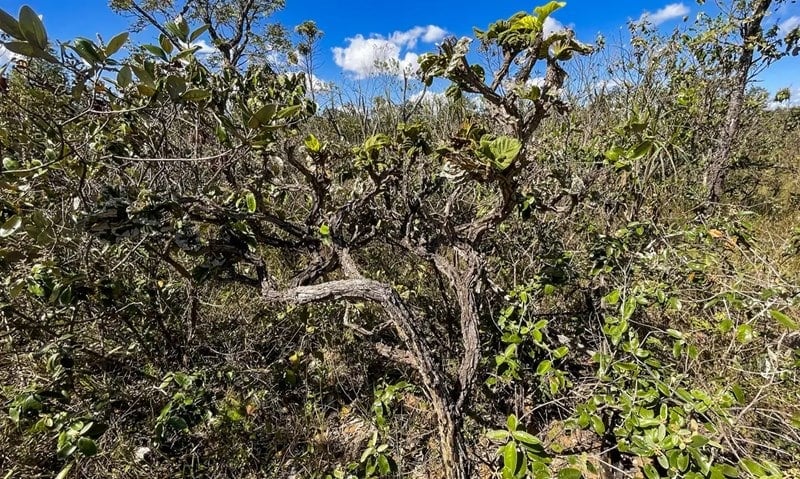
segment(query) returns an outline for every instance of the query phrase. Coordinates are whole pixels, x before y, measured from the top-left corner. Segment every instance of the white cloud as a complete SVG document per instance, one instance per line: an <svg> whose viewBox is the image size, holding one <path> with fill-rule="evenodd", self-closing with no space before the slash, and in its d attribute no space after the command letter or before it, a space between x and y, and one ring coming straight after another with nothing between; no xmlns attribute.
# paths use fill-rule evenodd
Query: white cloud
<svg viewBox="0 0 800 479"><path fill-rule="evenodd" d="M325 81L313 74L312 73L310 77L306 74L305 78L306 88L310 90L312 87L315 92L320 93L326 93L332 91L334 85L330 82Z"/></svg>
<svg viewBox="0 0 800 479"><path fill-rule="evenodd" d="M771 110L776 109L787 108L800 107L800 87L790 87L790 97L787 101L779 102L772 100L767 103L767 108ZM771 98L774 98L774 93L771 93Z"/></svg>
<svg viewBox="0 0 800 479"><path fill-rule="evenodd" d="M202 39L188 45L188 47L186 43L181 42L181 48L194 47L199 47L195 53L201 56L209 55L213 54L218 51L204 40Z"/></svg>
<svg viewBox="0 0 800 479"><path fill-rule="evenodd" d="M408 98L408 102L414 104L419 101L425 104L437 104L442 102L446 103L448 100L444 92L435 92L423 90L412 95Z"/></svg>
<svg viewBox="0 0 800 479"><path fill-rule="evenodd" d="M535 86L540 88L544 86L545 82L545 78L543 77L534 77L529 79L526 83L527 86Z"/></svg>
<svg viewBox="0 0 800 479"><path fill-rule="evenodd" d="M346 40L348 44L344 47L336 47L332 49L335 63L345 71L353 74L359 80L373 75L389 73L398 74L402 72L411 73L417 70L418 54L408 50L414 49L420 41L424 43L433 43L444 38L447 32L440 27L433 25L423 26L418 26L406 31L397 31L386 37L379 35L373 35L367 38L360 34Z"/></svg>
<svg viewBox="0 0 800 479"><path fill-rule="evenodd" d="M439 41L443 39L446 35L447 31L435 25L427 25L425 33L422 38L423 42L428 43L434 43Z"/></svg>
<svg viewBox="0 0 800 479"><path fill-rule="evenodd" d="M546 38L556 32L563 30L565 28L563 24L551 17L546 17L543 27L543 36Z"/></svg>
<svg viewBox="0 0 800 479"><path fill-rule="evenodd" d="M0 66L4 65L8 63L14 59L20 56L8 50L2 45L0 45Z"/></svg>
<svg viewBox="0 0 800 479"><path fill-rule="evenodd" d="M592 85L594 94L600 94L609 93L621 88L625 86L625 81L620 79L610 78L612 79L600 80L596 82Z"/></svg>
<svg viewBox="0 0 800 479"><path fill-rule="evenodd" d="M689 7L683 3L672 3L654 12L645 11L639 18L637 22L640 23L648 23L657 26L674 19L682 17L688 14L690 11Z"/></svg>
<svg viewBox="0 0 800 479"><path fill-rule="evenodd" d="M800 27L800 16L792 16L787 19L779 24L779 30L783 36L787 35L793 30Z"/></svg>

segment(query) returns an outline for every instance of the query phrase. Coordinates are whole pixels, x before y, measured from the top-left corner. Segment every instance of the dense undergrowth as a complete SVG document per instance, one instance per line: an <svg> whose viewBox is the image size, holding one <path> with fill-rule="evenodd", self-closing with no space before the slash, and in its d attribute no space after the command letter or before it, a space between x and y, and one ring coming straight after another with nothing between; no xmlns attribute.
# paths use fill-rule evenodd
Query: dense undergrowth
<svg viewBox="0 0 800 479"><path fill-rule="evenodd" d="M318 109L302 75L243 58L250 45L232 37L216 58L197 58L191 42L233 18L187 6L184 16L161 24L157 43L133 46L125 33L103 44L80 38L57 49L32 9L0 17L8 48L22 55L4 71L0 85L0 266L3 276L0 292L0 472L5 478L66 477L522 478L799 477L800 431L800 307L800 112L751 87L752 71L794 51L797 36L759 28L757 46L736 37L742 25L765 22L762 1L737 3L730 17L706 18L668 37L632 24L633 42L617 56L577 41L569 30L543 35L544 21L563 4L555 2L475 31L483 58L498 59L492 72L471 52L469 39L450 39L420 61L419 85L447 81L449 95L401 103L385 97L363 112L347 104ZM724 195L715 199L714 190L722 167ZM319 32L306 30L306 55ZM732 107L739 123L728 131Z"/></svg>

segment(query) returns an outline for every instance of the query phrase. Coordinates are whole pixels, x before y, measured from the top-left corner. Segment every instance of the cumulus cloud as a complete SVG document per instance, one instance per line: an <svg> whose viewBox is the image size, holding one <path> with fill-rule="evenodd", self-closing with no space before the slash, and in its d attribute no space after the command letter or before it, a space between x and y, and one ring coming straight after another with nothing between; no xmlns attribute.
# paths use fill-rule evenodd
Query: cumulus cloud
<svg viewBox="0 0 800 479"><path fill-rule="evenodd" d="M771 110L775 109L788 108L800 107L800 87L790 87L789 90L790 96L788 100L780 102L777 102L773 100L767 103L767 108ZM772 93L773 98L775 93Z"/></svg>
<svg viewBox="0 0 800 479"><path fill-rule="evenodd" d="M689 7L683 3L672 3L654 12L645 11L639 18L637 22L640 23L648 23L657 26L674 19L682 17L688 14L690 11Z"/></svg>
<svg viewBox="0 0 800 479"><path fill-rule="evenodd" d="M326 93L332 91L333 87L333 84L322 79L313 74L309 77L306 73L305 80L306 88L310 90L311 89L318 93Z"/></svg>
<svg viewBox="0 0 800 479"><path fill-rule="evenodd" d="M208 44L205 40L201 40L196 42L192 43L192 47L200 47L196 54L200 55L208 55L216 53L216 49Z"/></svg>
<svg viewBox="0 0 800 479"><path fill-rule="evenodd" d="M779 30L782 35L787 35L793 30L800 27L800 16L792 16L787 19L779 24Z"/></svg>
<svg viewBox="0 0 800 479"><path fill-rule="evenodd" d="M565 29L564 25L557 20L551 17L546 17L543 27L543 36L546 38L554 33Z"/></svg>
<svg viewBox="0 0 800 479"><path fill-rule="evenodd" d="M406 31L397 31L388 36L374 35L367 38L360 34L346 39L347 47L336 47L332 49L335 63L345 71L353 74L359 80L373 75L389 73L398 74L402 72L411 73L417 70L418 55L412 51L420 42L427 43L432 43L442 40L447 32L440 27L433 25L418 26Z"/></svg>
<svg viewBox="0 0 800 479"><path fill-rule="evenodd" d="M426 104L432 104L447 103L449 100L444 92L435 92L423 90L412 95L408 98L408 102L413 103L420 102Z"/></svg>
<svg viewBox="0 0 800 479"><path fill-rule="evenodd" d="M8 63L14 59L19 57L18 55L8 50L2 45L0 45L0 66L4 65Z"/></svg>

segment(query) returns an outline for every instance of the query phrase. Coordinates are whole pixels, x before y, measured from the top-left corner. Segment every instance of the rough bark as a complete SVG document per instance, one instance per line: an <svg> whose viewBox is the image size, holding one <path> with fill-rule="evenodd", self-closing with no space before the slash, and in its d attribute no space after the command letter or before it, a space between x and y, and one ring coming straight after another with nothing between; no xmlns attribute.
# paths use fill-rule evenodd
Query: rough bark
<svg viewBox="0 0 800 479"><path fill-rule="evenodd" d="M756 46L763 33L762 23L770 7L772 0L756 0L753 5L751 15L745 20L741 29L741 35L743 40L740 53L733 72L731 94L726 113L725 120L720 131L719 138L716 146L711 153L709 164L706 173L706 185L708 189L707 203L711 204L719 202L725 191L725 186L730 167L731 156L740 127L740 118L742 113L746 90L750 77L750 72L753 65Z"/></svg>
<svg viewBox="0 0 800 479"><path fill-rule="evenodd" d="M411 309L391 286L381 282L360 278L330 281L314 285L300 286L284 290L274 290L266 282L262 286L262 294L265 301L301 305L339 300L369 301L380 305L406 347L411 353L424 390L436 415L443 471L447 479L468 479L470 475L470 465L465 456L465 449L461 432L461 416L458 406L451 398L444 376L430 355L430 350L416 329L415 324L421 324L420 319L415 316Z"/></svg>

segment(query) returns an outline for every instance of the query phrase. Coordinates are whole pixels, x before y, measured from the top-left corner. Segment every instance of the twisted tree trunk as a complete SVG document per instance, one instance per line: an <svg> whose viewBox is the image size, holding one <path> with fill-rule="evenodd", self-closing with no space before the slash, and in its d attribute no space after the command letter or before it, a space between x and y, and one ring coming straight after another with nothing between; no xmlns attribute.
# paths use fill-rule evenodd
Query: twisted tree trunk
<svg viewBox="0 0 800 479"><path fill-rule="evenodd" d="M416 317L411 309L391 286L377 281L361 278L325 282L314 285L300 286L280 291L272 289L266 282L262 285L262 294L265 301L301 305L339 300L369 301L380 305L383 309L398 335L413 357L416 369L421 379L424 392L430 401L436 417L443 471L447 479L470 479L471 466L465 455L465 446L461 430L465 389L464 384L471 384L472 380L463 376L469 372L474 376L478 360L471 354L469 359L462 360L458 392L454 395L450 393L444 373L431 357L429 348L414 325L422 323L421 319ZM477 321L474 329L467 336L475 335L474 344L477 344ZM351 264L344 269L352 269ZM477 319L477 309L474 313ZM473 316L469 314L471 322Z"/></svg>
<svg viewBox="0 0 800 479"><path fill-rule="evenodd" d="M706 173L706 187L708 188L707 203L711 204L719 202L725 191L725 186L730 167L730 161L735 143L740 127L740 122L746 91L750 78L750 71L754 63L754 56L756 47L763 35L762 23L773 0L756 0L752 8L752 14L744 21L741 31L743 42L733 73L732 82L732 90L726 113L725 120L720 131L718 143L710 155L710 160Z"/></svg>

